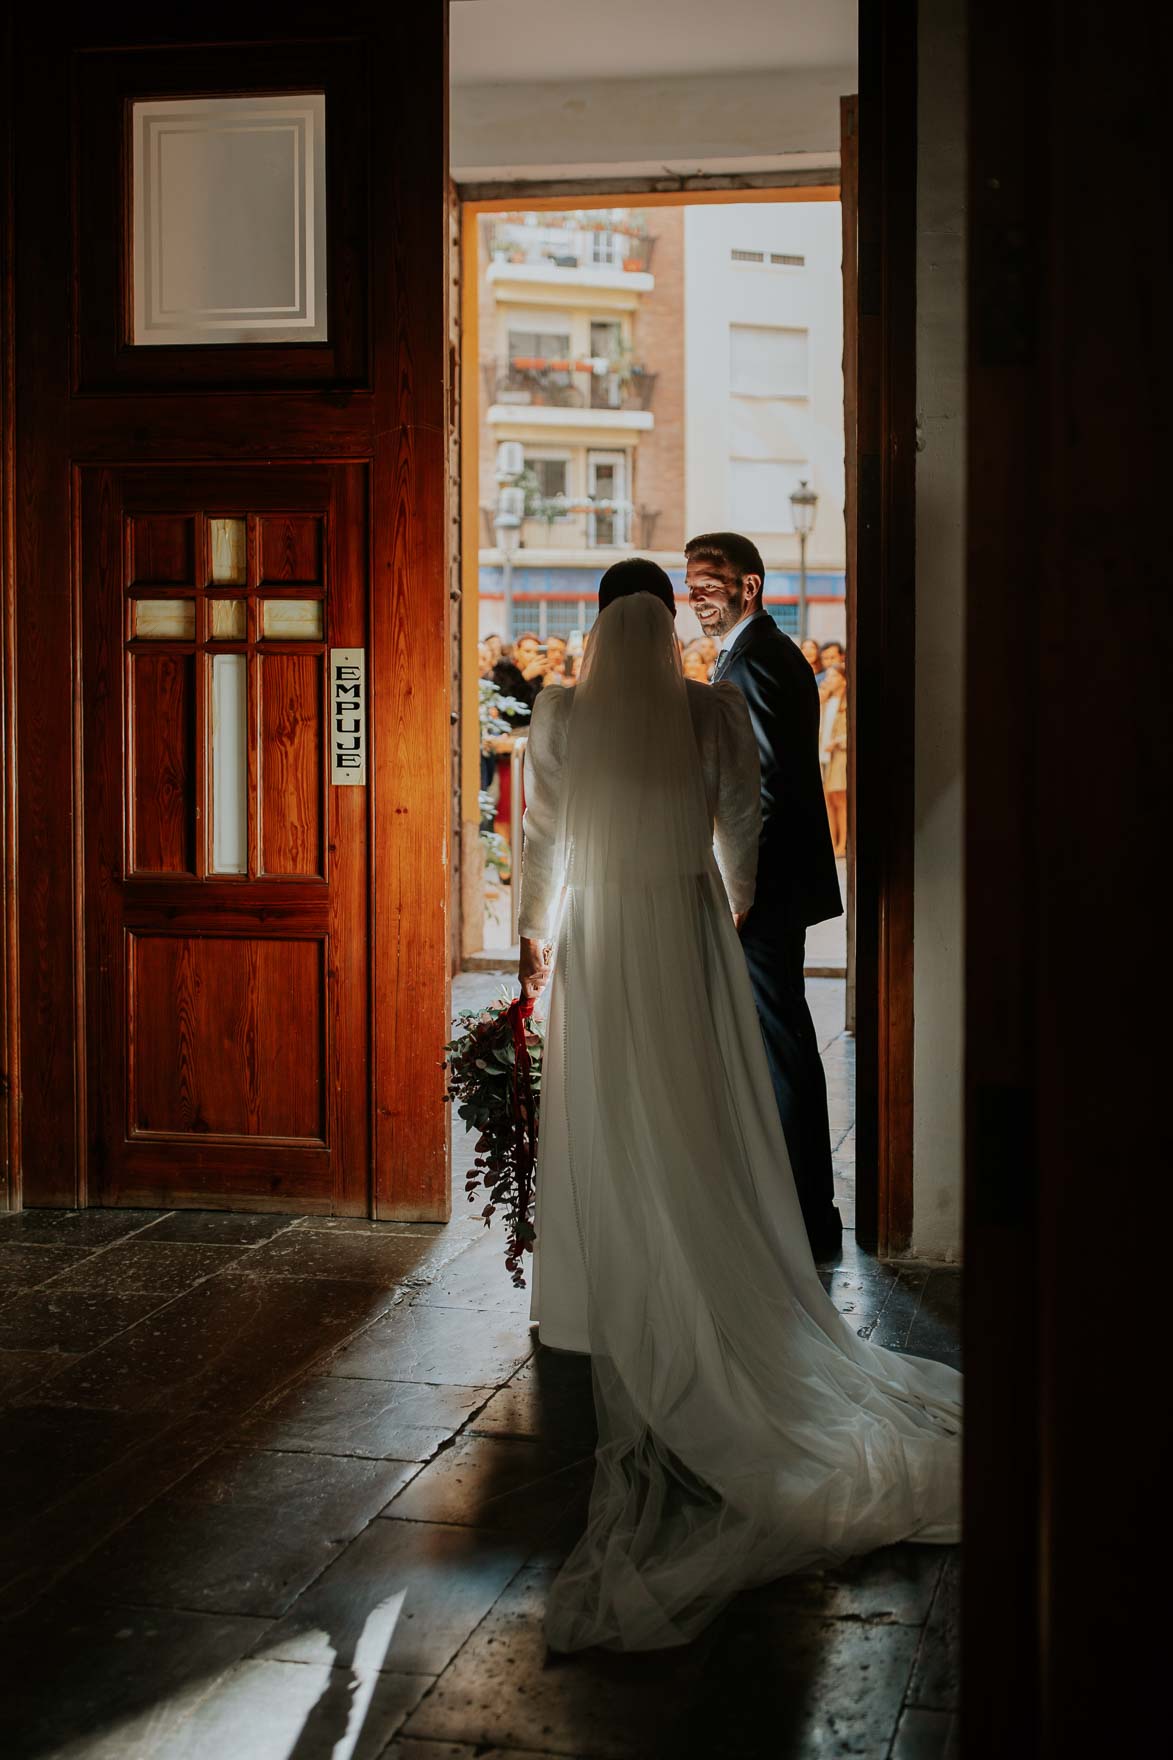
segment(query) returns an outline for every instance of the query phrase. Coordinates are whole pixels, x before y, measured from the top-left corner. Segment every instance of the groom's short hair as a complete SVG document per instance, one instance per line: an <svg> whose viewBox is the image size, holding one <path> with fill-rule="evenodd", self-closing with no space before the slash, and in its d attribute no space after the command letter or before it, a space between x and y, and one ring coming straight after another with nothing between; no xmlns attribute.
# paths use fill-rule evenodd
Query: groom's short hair
<svg viewBox="0 0 1173 1760"><path fill-rule="evenodd" d="M599 611L605 611L614 600L640 592L647 592L660 599L675 618L676 612L675 597L671 580L664 569L650 559L639 557L629 557L611 565L601 577L598 592Z"/></svg>
<svg viewBox="0 0 1173 1760"><path fill-rule="evenodd" d="M765 586L765 569L762 557L757 547L749 538L734 532L715 532L700 535L689 540L685 547L685 558L725 562L741 576L755 573Z"/></svg>

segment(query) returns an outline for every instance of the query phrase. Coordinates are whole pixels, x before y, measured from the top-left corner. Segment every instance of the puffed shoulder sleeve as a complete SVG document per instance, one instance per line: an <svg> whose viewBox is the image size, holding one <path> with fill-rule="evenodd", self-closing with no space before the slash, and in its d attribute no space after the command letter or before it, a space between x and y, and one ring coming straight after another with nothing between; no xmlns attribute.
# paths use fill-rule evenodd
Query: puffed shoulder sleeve
<svg viewBox="0 0 1173 1760"><path fill-rule="evenodd" d="M537 696L530 724L524 762L525 796L524 835L519 932L524 938L541 941L550 939L562 885L557 849L570 696L570 689L547 689Z"/></svg>
<svg viewBox="0 0 1173 1760"><path fill-rule="evenodd" d="M719 779L715 818L715 854L732 911L740 913L749 909L754 900L761 819L760 763L757 742L745 697L734 684L720 683L711 687L715 701L719 767Z"/></svg>

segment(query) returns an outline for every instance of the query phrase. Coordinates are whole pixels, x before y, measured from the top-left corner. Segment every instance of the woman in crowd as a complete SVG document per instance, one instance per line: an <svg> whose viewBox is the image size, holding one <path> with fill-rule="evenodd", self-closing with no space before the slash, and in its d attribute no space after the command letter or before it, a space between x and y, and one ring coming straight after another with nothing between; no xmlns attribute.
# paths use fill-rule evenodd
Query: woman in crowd
<svg viewBox="0 0 1173 1760"><path fill-rule="evenodd" d="M845 856L847 840L847 684L845 668L840 663L829 665L821 695L823 699L821 726L820 755L823 768L823 783L835 857Z"/></svg>
<svg viewBox="0 0 1173 1760"><path fill-rule="evenodd" d="M816 675L822 670L819 645L812 638L807 637L799 644L802 652Z"/></svg>
<svg viewBox="0 0 1173 1760"><path fill-rule="evenodd" d="M704 684L709 683L711 664L704 652L706 639L691 641L683 650L682 659L682 669L685 678Z"/></svg>
<svg viewBox="0 0 1173 1760"><path fill-rule="evenodd" d="M502 695L532 706L532 693L527 686L521 672L502 643L500 636L492 634L486 636L483 645L491 657L490 669L488 674ZM520 725L523 717L514 717Z"/></svg>

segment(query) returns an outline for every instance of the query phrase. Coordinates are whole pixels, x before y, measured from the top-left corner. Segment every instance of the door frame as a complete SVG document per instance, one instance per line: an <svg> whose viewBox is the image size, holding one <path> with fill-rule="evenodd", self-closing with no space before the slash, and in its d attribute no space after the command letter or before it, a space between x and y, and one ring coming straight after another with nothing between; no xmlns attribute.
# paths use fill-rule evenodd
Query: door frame
<svg viewBox="0 0 1173 1760"><path fill-rule="evenodd" d="M857 1187L857 1238L884 1257L900 1257L911 1249L913 1224L916 523L916 238L917 48L915 0L861 0L859 16L859 91L854 108L857 298L853 553L855 580L848 631L854 749L853 830L858 851L854 875L854 1005L857 1042L857 1165L869 1174Z"/></svg>
<svg viewBox="0 0 1173 1760"><path fill-rule="evenodd" d="M865 186L861 184L859 140L835 172L746 178L623 179L457 186L461 215L461 458L479 462L478 221L482 214L518 209L604 208L622 203L642 207L838 200L843 205L845 270L844 343L848 653L852 693L850 765L867 742L862 785L876 797L857 838L853 804L847 872L847 1025L857 1038L857 1238L869 1250L891 1257L908 1251L912 1223L913 775L915 530L913 461L914 355L899 353L915 320L915 182L907 167L909 141L915 156L915 110L904 119L903 158L874 131ZM476 467L461 477L461 728L476 727L479 575L479 499ZM479 784L477 741L462 739L460 772L463 799L475 800ZM888 458L883 493L861 506L856 487L866 432L870 487ZM861 291L852 327L847 298L866 273L854 274L857 256L866 267L868 310ZM897 205L903 225L892 235L884 228L884 203ZM872 31L870 109L877 109L876 31ZM885 129L898 133L895 98L879 109ZM465 862L464 905L476 907ZM863 95L843 100L858 117Z"/></svg>

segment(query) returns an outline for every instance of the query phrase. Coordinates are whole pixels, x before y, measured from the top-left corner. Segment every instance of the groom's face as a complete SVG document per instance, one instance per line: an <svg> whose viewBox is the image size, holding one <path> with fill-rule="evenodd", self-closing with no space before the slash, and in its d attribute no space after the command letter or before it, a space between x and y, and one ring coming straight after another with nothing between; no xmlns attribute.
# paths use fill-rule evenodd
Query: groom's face
<svg viewBox="0 0 1173 1760"><path fill-rule="evenodd" d="M741 575L728 560L697 557L687 560L686 581L690 603L705 633L719 641L754 607L762 584L757 575Z"/></svg>

